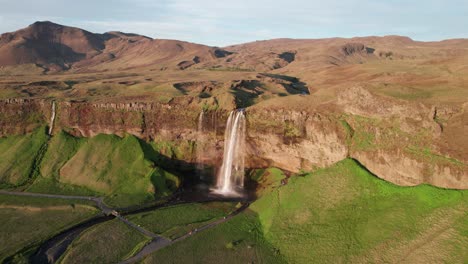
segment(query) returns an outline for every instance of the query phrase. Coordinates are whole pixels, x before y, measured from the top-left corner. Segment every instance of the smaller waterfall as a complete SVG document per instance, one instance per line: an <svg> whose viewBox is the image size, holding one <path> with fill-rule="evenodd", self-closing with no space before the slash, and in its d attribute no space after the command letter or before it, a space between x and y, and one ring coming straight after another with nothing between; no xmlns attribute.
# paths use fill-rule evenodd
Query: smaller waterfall
<svg viewBox="0 0 468 264"><path fill-rule="evenodd" d="M52 101L51 112L51 117L49 126L48 135L52 135L53 128L56 114L56 106L55 101Z"/></svg>
<svg viewBox="0 0 468 264"><path fill-rule="evenodd" d="M240 109L231 112L228 119L225 132L224 151L223 162L218 175L216 188L214 192L219 194L235 196L239 195L239 189L243 188L244 176L244 159L245 137L246 123L244 110Z"/></svg>
<svg viewBox="0 0 468 264"><path fill-rule="evenodd" d="M205 142L203 132L203 126L204 112L203 109L199 116L198 122L197 133L196 157L196 166L197 172L199 175L200 179L203 179L204 175L203 170L204 172L204 166L205 168L203 161L204 152L203 147Z"/></svg>

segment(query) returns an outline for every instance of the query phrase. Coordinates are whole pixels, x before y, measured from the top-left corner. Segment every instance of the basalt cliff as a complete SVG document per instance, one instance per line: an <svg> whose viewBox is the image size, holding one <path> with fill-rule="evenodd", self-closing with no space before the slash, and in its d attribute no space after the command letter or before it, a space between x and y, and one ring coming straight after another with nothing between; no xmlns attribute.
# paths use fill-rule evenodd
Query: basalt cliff
<svg viewBox="0 0 468 264"><path fill-rule="evenodd" d="M0 135L4 140L20 135L27 135L44 126L51 126L52 102L55 102L52 137L62 131L76 138L91 138L101 134L123 136L132 135L145 142L154 142L166 146L158 149L165 162L184 170L195 171L197 163L203 163L213 176L222 159L225 124L230 110L245 107L247 122L246 169L276 167L293 174L327 167L346 158L353 158L378 177L398 185L410 186L428 184L444 188L468 189L468 112L467 91L466 40L451 40L439 42L417 42L408 38L395 36L346 39L307 40L277 39L221 48L167 40L154 40L141 36L116 32L96 34L47 22L40 22L18 32L3 34L0 39ZM202 122L198 118L203 111Z"/></svg>

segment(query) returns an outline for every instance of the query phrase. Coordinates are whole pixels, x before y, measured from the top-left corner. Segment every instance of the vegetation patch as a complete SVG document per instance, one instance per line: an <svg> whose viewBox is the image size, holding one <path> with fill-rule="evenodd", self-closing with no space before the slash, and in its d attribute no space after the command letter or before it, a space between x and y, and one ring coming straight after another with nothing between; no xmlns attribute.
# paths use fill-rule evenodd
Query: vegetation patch
<svg viewBox="0 0 468 264"><path fill-rule="evenodd" d="M136 137L128 135L122 138L112 135L99 135L85 141L73 157L64 164L60 171L60 182L77 186L81 186L98 193L102 193L107 196L106 202L118 206L126 206L141 203L152 199L156 196L168 195L169 191L165 185L166 177L173 181L175 176L155 167L153 162L145 157L145 153Z"/></svg>
<svg viewBox="0 0 468 264"><path fill-rule="evenodd" d="M36 247L49 238L72 226L97 214L98 210L93 207L86 202L82 201L29 197L6 195L0 194L0 262L12 255L18 253L17 259L21 259L21 252L27 249Z"/></svg>
<svg viewBox="0 0 468 264"><path fill-rule="evenodd" d="M257 219L255 213L247 211L234 217L227 222L219 225L215 227L196 234L182 241L160 250L146 258L142 263L221 263L257 263L285 263L281 255L279 255L277 250L270 245L263 237L261 226Z"/></svg>
<svg viewBox="0 0 468 264"><path fill-rule="evenodd" d="M35 171L39 169L37 166L40 160L37 158L41 155L41 151L45 151L44 146L48 139L45 127L41 127L32 133L25 135L17 135L4 138L0 138L0 187L10 187L23 185L29 181L31 177L35 176Z"/></svg>
<svg viewBox="0 0 468 264"><path fill-rule="evenodd" d="M146 237L137 231L129 227L124 223L119 220L115 219L101 224L100 224L86 231L70 245L70 247L62 258L62 263L117 263L131 256L136 250L135 248L140 248L150 240L148 237Z"/></svg>
<svg viewBox="0 0 468 264"><path fill-rule="evenodd" d="M175 239L199 227L229 214L234 208L234 204L228 203L213 202L208 204L188 204L169 207L159 209L152 212L147 212L129 216L128 219L144 227L154 233L162 235L170 239Z"/></svg>
<svg viewBox="0 0 468 264"><path fill-rule="evenodd" d="M468 240L463 230L467 230L468 216L468 191L446 190L425 185L414 187L400 187L379 179L351 159L347 159L327 169L320 169L301 177L291 177L287 185L276 189L270 193L264 195L250 207L258 213L261 226L266 238L285 258L290 263L309 263L319 260L323 263L352 262L400 262L413 256L424 256L417 261L428 262L435 257L442 262L466 262L466 255L462 248L468 247ZM432 239L431 244L426 240L435 234L443 234Z"/></svg>
<svg viewBox="0 0 468 264"><path fill-rule="evenodd" d="M48 178L59 179L59 171L67 161L73 157L81 146L86 142L86 138L78 138L71 135L63 131L59 131L58 133L53 136L49 143L49 146L45 155L42 162L40 172L43 177Z"/></svg>

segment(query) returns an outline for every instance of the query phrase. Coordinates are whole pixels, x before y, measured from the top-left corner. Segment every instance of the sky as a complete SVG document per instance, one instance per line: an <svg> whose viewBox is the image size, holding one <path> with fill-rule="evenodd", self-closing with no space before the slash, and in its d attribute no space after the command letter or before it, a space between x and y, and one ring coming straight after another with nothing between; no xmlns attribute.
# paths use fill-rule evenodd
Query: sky
<svg viewBox="0 0 468 264"><path fill-rule="evenodd" d="M11 32L28 26L36 21L50 21L60 24L82 28L95 33L103 33L109 31L120 31L145 35L153 38L176 39L220 47L259 40L278 38L313 38L397 35L408 36L416 40L428 41L452 38L468 38L468 0L305 0L229 0L115 0L0 0L0 32Z"/></svg>

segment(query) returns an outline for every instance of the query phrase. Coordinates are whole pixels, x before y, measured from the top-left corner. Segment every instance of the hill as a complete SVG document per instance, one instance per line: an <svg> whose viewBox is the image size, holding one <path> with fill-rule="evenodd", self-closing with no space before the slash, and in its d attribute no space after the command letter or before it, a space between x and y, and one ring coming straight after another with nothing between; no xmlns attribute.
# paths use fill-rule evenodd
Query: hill
<svg viewBox="0 0 468 264"><path fill-rule="evenodd" d="M157 64L161 64L161 68L173 68L184 69L198 63L211 60L217 57L224 56L225 52L216 48L175 40L156 40L144 36L119 32L110 32L102 34L95 34L82 29L65 26L46 21L47 22L36 22L26 28L10 33L5 33L0 36L0 66L14 66L32 64L43 69L47 72L70 70L75 71L98 70L112 70Z"/></svg>

